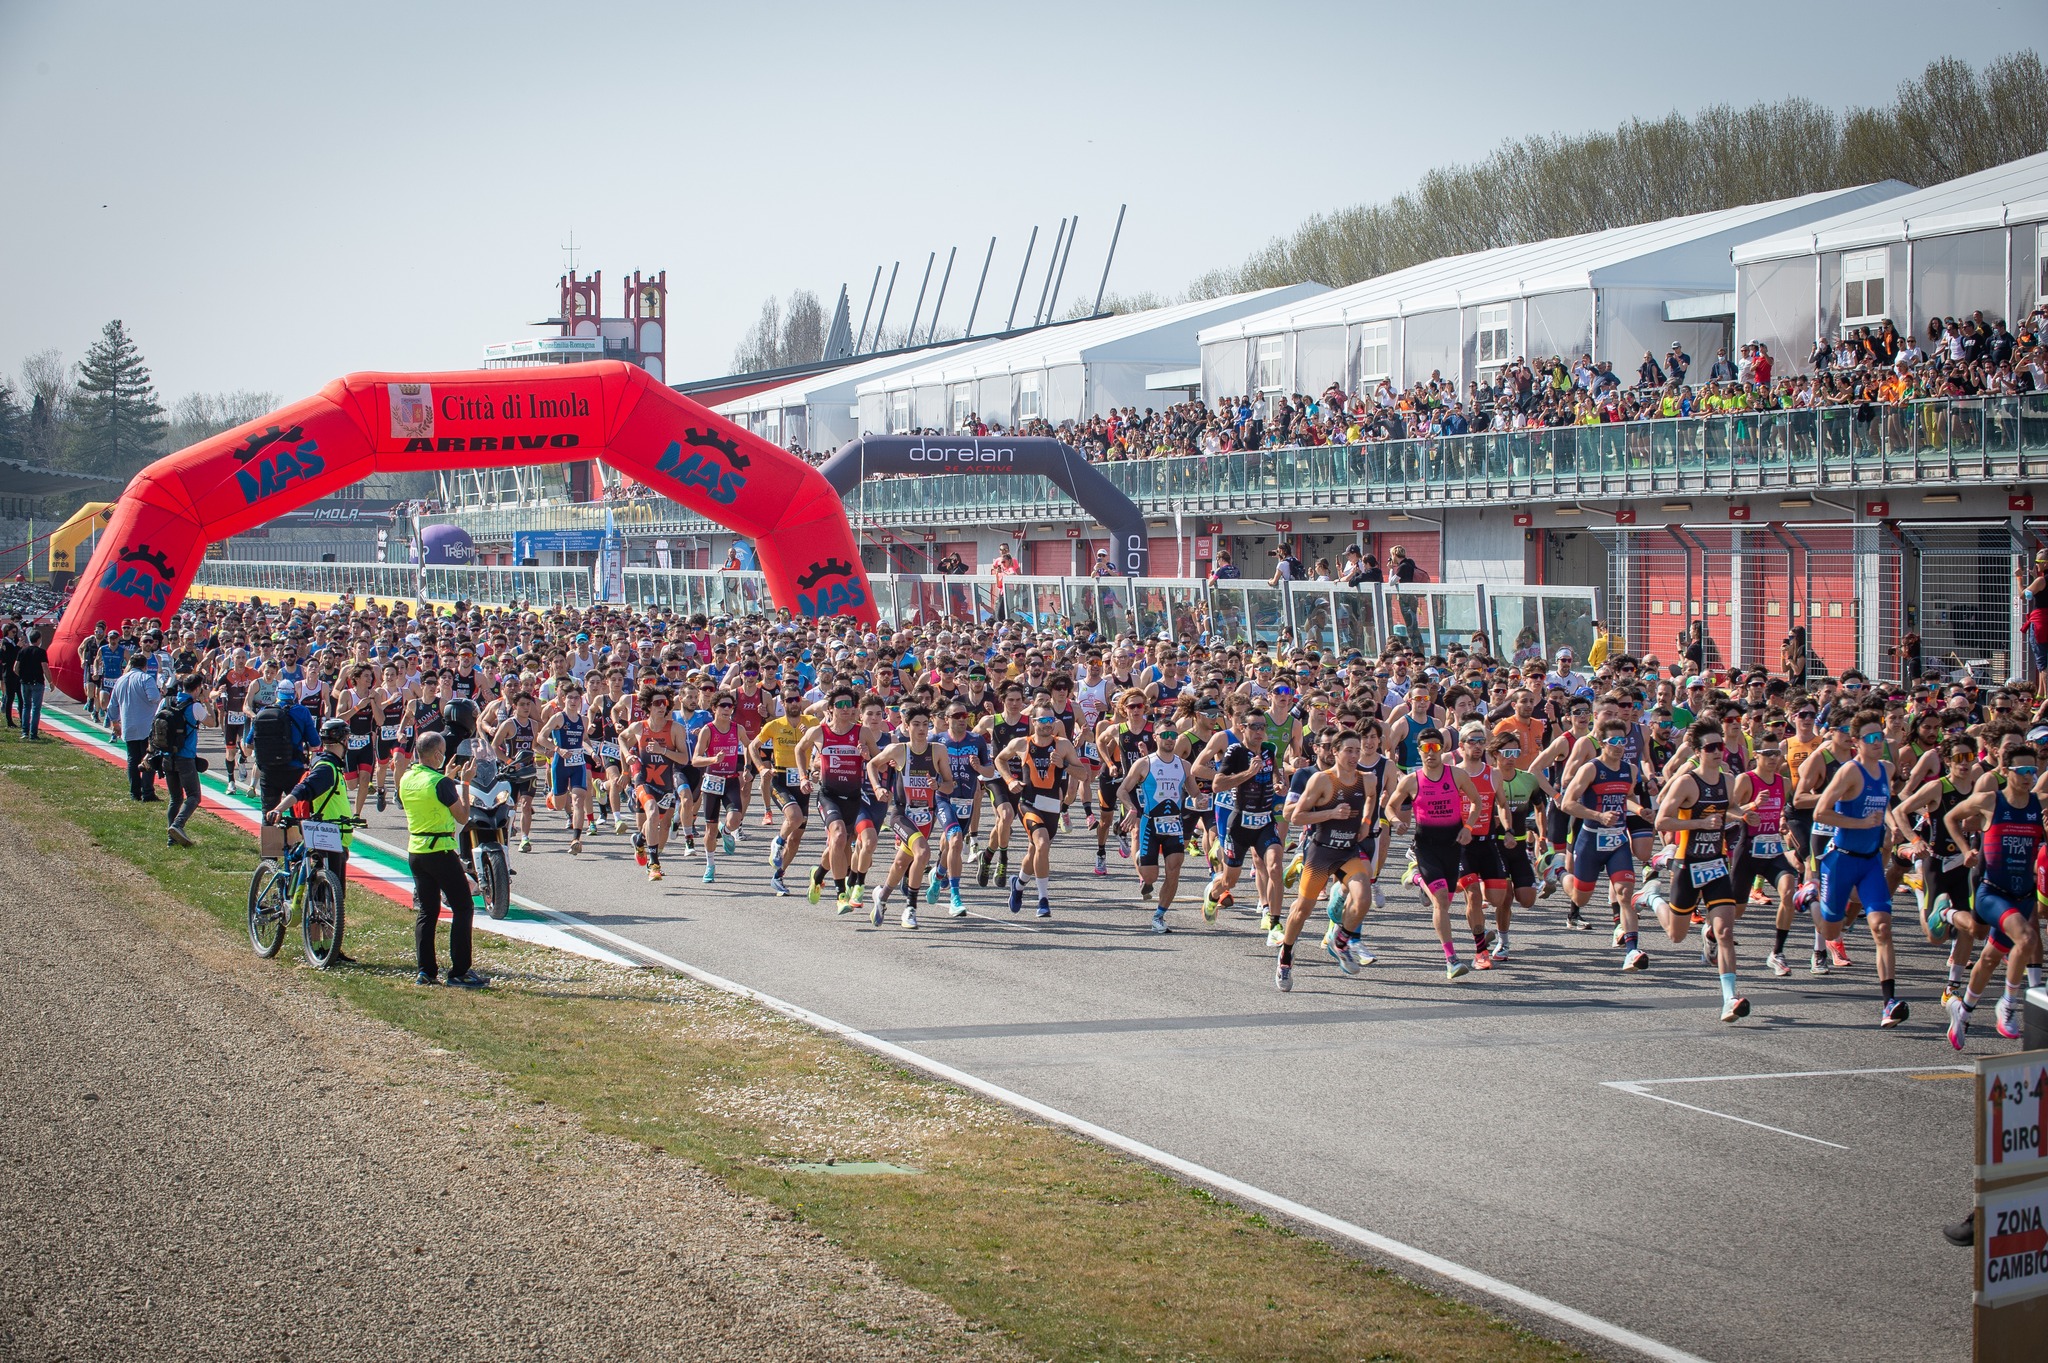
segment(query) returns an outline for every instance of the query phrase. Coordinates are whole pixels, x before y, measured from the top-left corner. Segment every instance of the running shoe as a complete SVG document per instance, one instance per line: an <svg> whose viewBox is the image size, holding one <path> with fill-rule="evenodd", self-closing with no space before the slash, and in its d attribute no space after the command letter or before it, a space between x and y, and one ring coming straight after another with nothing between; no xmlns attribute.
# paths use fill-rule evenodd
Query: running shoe
<svg viewBox="0 0 2048 1363"><path fill-rule="evenodd" d="M1812 953L1809 966L1809 974L1813 976L1824 976L1830 973L1831 969L1825 952L1817 950Z"/></svg>
<svg viewBox="0 0 2048 1363"><path fill-rule="evenodd" d="M1283 884L1284 888L1291 890L1297 886L1301 877L1303 869L1303 862L1301 857L1297 856L1288 862L1283 873Z"/></svg>
<svg viewBox="0 0 2048 1363"><path fill-rule="evenodd" d="M1478 970L1489 971L1494 968L1494 958L1492 953L1489 949L1483 948L1476 952L1473 961L1473 967Z"/></svg>
<svg viewBox="0 0 2048 1363"><path fill-rule="evenodd" d="M1325 951L1338 965L1341 971L1347 975L1357 975L1359 967L1359 963L1353 953L1349 941L1339 948L1333 940L1325 940Z"/></svg>
<svg viewBox="0 0 2048 1363"><path fill-rule="evenodd" d="M1022 912L1024 888L1021 879L1013 877L1009 886L1008 910L1014 915Z"/></svg>
<svg viewBox="0 0 2048 1363"><path fill-rule="evenodd" d="M850 884L846 891L849 901L850 908L857 910L862 906L867 887L860 884Z"/></svg>
<svg viewBox="0 0 2048 1363"><path fill-rule="evenodd" d="M1947 1038L1953 1049L1960 1051L1964 1048L1968 1022L1968 1012L1960 995L1946 998L1945 1009L1949 1018L1949 1025L1947 1029Z"/></svg>
<svg viewBox="0 0 2048 1363"><path fill-rule="evenodd" d="M914 908L907 903L900 918L900 926L906 929L915 930L919 925Z"/></svg>
<svg viewBox="0 0 2048 1363"><path fill-rule="evenodd" d="M721 831L721 849L723 853L730 856L737 852L737 844L733 835L730 831Z"/></svg>
<svg viewBox="0 0 2048 1363"><path fill-rule="evenodd" d="M1052 917L1052 909L1048 898L1042 897L1037 901L1036 916L1042 919Z"/></svg>
<svg viewBox="0 0 2048 1363"><path fill-rule="evenodd" d="M824 867L817 867L811 874L807 898L810 904L817 905L820 901L824 876Z"/></svg>
<svg viewBox="0 0 2048 1363"><path fill-rule="evenodd" d="M1646 970L1649 963L1649 955L1639 948L1633 948L1626 954L1622 970L1627 971L1641 971Z"/></svg>
<svg viewBox="0 0 2048 1363"><path fill-rule="evenodd" d="M1205 890L1201 908L1205 922L1212 923L1216 921L1219 907L1213 896Z"/></svg>
<svg viewBox="0 0 2048 1363"><path fill-rule="evenodd" d="M571 855L580 855L583 848L583 844L580 837L576 837L571 839L569 846L569 851Z"/></svg>
<svg viewBox="0 0 2048 1363"><path fill-rule="evenodd" d="M522 836L520 841L518 850L522 853L531 853L533 844L530 837Z"/></svg>
<svg viewBox="0 0 2048 1363"><path fill-rule="evenodd" d="M640 835L636 834L634 840L636 864L645 868L650 862L644 841Z"/></svg>
<svg viewBox="0 0 2048 1363"><path fill-rule="evenodd" d="M1106 877L1108 873L1105 856L1099 853L1094 863L1093 874L1097 877Z"/></svg>
<svg viewBox="0 0 2048 1363"><path fill-rule="evenodd" d="M1121 859L1128 860L1131 855L1128 838L1119 835L1117 842L1117 850Z"/></svg>
<svg viewBox="0 0 2048 1363"><path fill-rule="evenodd" d="M987 888L991 881L993 866L992 859L985 855L980 858L977 876L977 883L982 888Z"/></svg>
<svg viewBox="0 0 2048 1363"><path fill-rule="evenodd" d="M1501 934L1495 934L1490 945L1490 952L1496 963L1503 957L1509 954L1509 942L1506 936Z"/></svg>
<svg viewBox="0 0 2048 1363"><path fill-rule="evenodd" d="M2010 997L2000 997L1995 1012L1996 1028L2001 1037L2012 1039L2020 1038L2023 1032L2021 1011L2018 1001Z"/></svg>
<svg viewBox="0 0 2048 1363"><path fill-rule="evenodd" d="M980 854L975 837L970 834L965 838L963 851L965 857L971 860L977 858Z"/></svg>
<svg viewBox="0 0 2048 1363"><path fill-rule="evenodd" d="M1375 964L1378 958L1364 944L1362 939L1354 937L1350 947L1354 960L1361 966Z"/></svg>
<svg viewBox="0 0 2048 1363"><path fill-rule="evenodd" d="M656 862L650 862L648 868L648 877L650 881L661 881L664 877L661 866Z"/></svg>
<svg viewBox="0 0 2048 1363"><path fill-rule="evenodd" d="M1715 964L1717 955L1714 939L1710 932L1701 936L1700 963L1704 966L1711 966Z"/></svg>
<svg viewBox="0 0 2048 1363"><path fill-rule="evenodd" d="M1805 881L1794 891L1793 902L1795 910L1805 910L1819 893L1819 886L1817 881Z"/></svg>
<svg viewBox="0 0 2048 1363"><path fill-rule="evenodd" d="M1833 939L1826 942L1827 949L1831 958L1831 965L1837 968L1851 968L1854 964L1847 951L1845 942L1840 939Z"/></svg>
<svg viewBox="0 0 2048 1363"><path fill-rule="evenodd" d="M835 913L839 916L850 914L857 906L856 902L851 898L848 891L841 891L837 896L835 902Z"/></svg>
<svg viewBox="0 0 2048 1363"><path fill-rule="evenodd" d="M707 884L715 883L716 877L715 863L707 863L702 879L702 883Z"/></svg>
<svg viewBox="0 0 2048 1363"><path fill-rule="evenodd" d="M1576 906L1568 908L1566 926L1571 930L1582 932L1590 931L1590 925Z"/></svg>
<svg viewBox="0 0 2048 1363"><path fill-rule="evenodd" d="M878 928L882 926L884 921L886 908L884 898L878 894L875 898L870 911L871 925Z"/></svg>
<svg viewBox="0 0 2048 1363"><path fill-rule="evenodd" d="M1880 1026L1884 1028L1894 1028L1910 1018L1910 1008L1905 1000L1895 998L1884 1000L1880 1014Z"/></svg>
<svg viewBox="0 0 2048 1363"><path fill-rule="evenodd" d="M1280 992L1291 992L1293 985L1293 969L1291 965L1279 963L1276 967L1275 981L1276 987Z"/></svg>
<svg viewBox="0 0 2048 1363"><path fill-rule="evenodd" d="M1141 883L1139 890L1139 897L1142 902L1150 902L1155 899L1157 891L1156 883Z"/></svg>
<svg viewBox="0 0 2048 1363"><path fill-rule="evenodd" d="M1164 935L1171 931L1167 923L1166 912L1164 908L1155 908L1152 913L1150 923L1150 929L1153 934Z"/></svg>
<svg viewBox="0 0 2048 1363"><path fill-rule="evenodd" d="M968 912L964 905L960 891L957 887L951 887L949 891L949 915L956 918L966 916Z"/></svg>
<svg viewBox="0 0 2048 1363"><path fill-rule="evenodd" d="M1559 888L1561 881L1560 875L1553 867L1544 873L1539 894L1539 898L1548 898Z"/></svg>
<svg viewBox="0 0 2048 1363"><path fill-rule="evenodd" d="M1626 932L1621 922L1617 917L1612 930L1612 946L1622 947Z"/></svg>
<svg viewBox="0 0 2048 1363"><path fill-rule="evenodd" d="M1952 907L1951 898L1947 893L1937 895L1927 917L1929 937L1936 944L1947 942L1953 933L1953 925L1949 917Z"/></svg>
<svg viewBox="0 0 2048 1363"><path fill-rule="evenodd" d="M613 826L612 830L615 835L623 833L625 826L625 817L621 814L616 814L613 818Z"/></svg>
<svg viewBox="0 0 2048 1363"><path fill-rule="evenodd" d="M1469 973L1470 967L1463 961L1456 958L1447 959L1445 970L1445 975L1447 982L1460 979Z"/></svg>
<svg viewBox="0 0 2048 1363"><path fill-rule="evenodd" d="M1098 825L1098 818L1096 810L1091 806L1088 811L1086 817L1086 827L1088 831L1095 831Z"/></svg>
<svg viewBox="0 0 2048 1363"><path fill-rule="evenodd" d="M1385 903L1384 893L1376 883L1370 888L1373 908L1383 908Z"/></svg>
<svg viewBox="0 0 2048 1363"><path fill-rule="evenodd" d="M1790 966L1782 952L1774 951L1767 956L1766 962L1767 966L1776 977L1782 978L1790 975L1792 971Z"/></svg>
<svg viewBox="0 0 2048 1363"><path fill-rule="evenodd" d="M1750 1011L1750 1004L1746 998L1739 996L1727 1002L1721 1014L1721 1021L1726 1022L1733 1022L1747 1016Z"/></svg>
<svg viewBox="0 0 2048 1363"><path fill-rule="evenodd" d="M1284 942L1284 927L1276 925L1266 931L1266 940L1269 947L1279 947Z"/></svg>
<svg viewBox="0 0 2048 1363"><path fill-rule="evenodd" d="M387 801L386 792L380 788L376 793L376 807L379 813L385 812L387 805Z"/></svg>
<svg viewBox="0 0 2048 1363"><path fill-rule="evenodd" d="M1418 863L1412 851L1406 857L1399 883L1408 884L1413 883L1419 885L1419 868Z"/></svg>
<svg viewBox="0 0 2048 1363"><path fill-rule="evenodd" d="M1262 908L1260 919L1260 930L1269 932L1275 927L1275 917L1270 910Z"/></svg>
<svg viewBox="0 0 2048 1363"><path fill-rule="evenodd" d="M790 892L779 871L771 875L770 882L772 891L778 896L787 896Z"/></svg>

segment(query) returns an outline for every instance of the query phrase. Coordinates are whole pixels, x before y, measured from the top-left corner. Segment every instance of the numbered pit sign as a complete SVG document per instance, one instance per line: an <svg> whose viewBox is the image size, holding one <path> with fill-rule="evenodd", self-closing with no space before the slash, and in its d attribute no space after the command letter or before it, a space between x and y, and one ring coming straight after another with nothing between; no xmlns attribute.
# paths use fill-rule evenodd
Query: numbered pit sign
<svg viewBox="0 0 2048 1363"><path fill-rule="evenodd" d="M1977 1173L1980 1180L2001 1181L2020 1176L2048 1175L2048 1152L2044 1152L2044 1138L2048 1138L2048 1051L2033 1051L1979 1060L1978 1069L1980 1143Z"/></svg>

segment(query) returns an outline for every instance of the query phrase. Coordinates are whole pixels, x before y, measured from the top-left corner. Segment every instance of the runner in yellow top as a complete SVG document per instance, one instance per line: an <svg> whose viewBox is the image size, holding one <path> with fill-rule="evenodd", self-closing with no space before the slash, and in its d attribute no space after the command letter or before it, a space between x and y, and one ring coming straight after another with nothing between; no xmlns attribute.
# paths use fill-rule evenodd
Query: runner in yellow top
<svg viewBox="0 0 2048 1363"><path fill-rule="evenodd" d="M786 687L781 698L782 713L763 722L748 750L756 769L768 775L771 799L780 801L783 819L771 851L771 886L777 895L789 894L782 878L783 868L796 856L808 819L810 796L803 790L804 776L796 757L798 741L821 721L806 712L802 691L793 685Z"/></svg>

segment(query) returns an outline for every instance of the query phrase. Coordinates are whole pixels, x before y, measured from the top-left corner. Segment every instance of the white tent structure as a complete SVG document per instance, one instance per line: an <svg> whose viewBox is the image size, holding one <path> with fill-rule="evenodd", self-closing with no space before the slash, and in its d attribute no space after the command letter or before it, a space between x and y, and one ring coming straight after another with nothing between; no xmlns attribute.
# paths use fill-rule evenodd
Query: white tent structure
<svg viewBox="0 0 2048 1363"><path fill-rule="evenodd" d="M1400 388L1438 375L1464 386L1517 357L1609 358L1628 382L1645 350L1661 358L1670 341L1679 340L1703 371L1733 319L1736 278L1729 251L1742 242L1907 193L1910 185L1888 182L1444 258L1360 282L1304 302L1213 325L1200 334L1203 395L1208 399L1249 394L1319 393L1334 382L1354 393L1387 378Z"/></svg>
<svg viewBox="0 0 2048 1363"><path fill-rule="evenodd" d="M919 363L859 384L860 431L873 435L917 429L958 430L971 414L1005 427L1038 417L1055 424L1101 414L1116 406L1161 406L1161 390L1147 387L1147 379L1164 372L1190 369L1198 362L1197 337L1203 328L1326 292L1321 285L1300 284L1074 323L955 354L927 357Z"/></svg>
<svg viewBox="0 0 2048 1363"><path fill-rule="evenodd" d="M769 388L717 405L714 410L773 443L786 447L831 452L860 434L856 390L861 384L908 368L940 362L996 343L981 338L906 354L876 356Z"/></svg>
<svg viewBox="0 0 2048 1363"><path fill-rule="evenodd" d="M1790 366L1805 366L1819 335L1833 338L1890 320L1898 330L1925 337L1928 319L1984 311L1987 319L2014 322L2048 295L2048 153L2042 153L1743 244L1733 252L1737 275L1737 334L1743 341L1762 340Z"/></svg>

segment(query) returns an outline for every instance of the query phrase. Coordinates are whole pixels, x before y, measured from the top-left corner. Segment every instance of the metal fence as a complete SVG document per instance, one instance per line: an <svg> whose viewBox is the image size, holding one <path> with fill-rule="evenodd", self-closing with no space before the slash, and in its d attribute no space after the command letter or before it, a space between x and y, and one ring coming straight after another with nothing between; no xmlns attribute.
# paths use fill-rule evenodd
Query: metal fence
<svg viewBox="0 0 2048 1363"><path fill-rule="evenodd" d="M972 622L1150 638L1271 646L1299 642L1330 651L1375 655L1393 641L1433 654L1477 644L1498 657L1547 658L1566 645L1584 660L1601 610L1599 589L1574 587L1488 588L1480 584L1372 584L1223 582L1212 585L1192 579L1093 579L1015 576L1003 580L887 574L869 578L881 619L893 627ZM593 603L593 573L577 568L460 568L208 560L194 585L261 596L342 594L498 605L587 607ZM630 568L623 572L625 605L708 616L764 613L774 608L761 573Z"/></svg>

